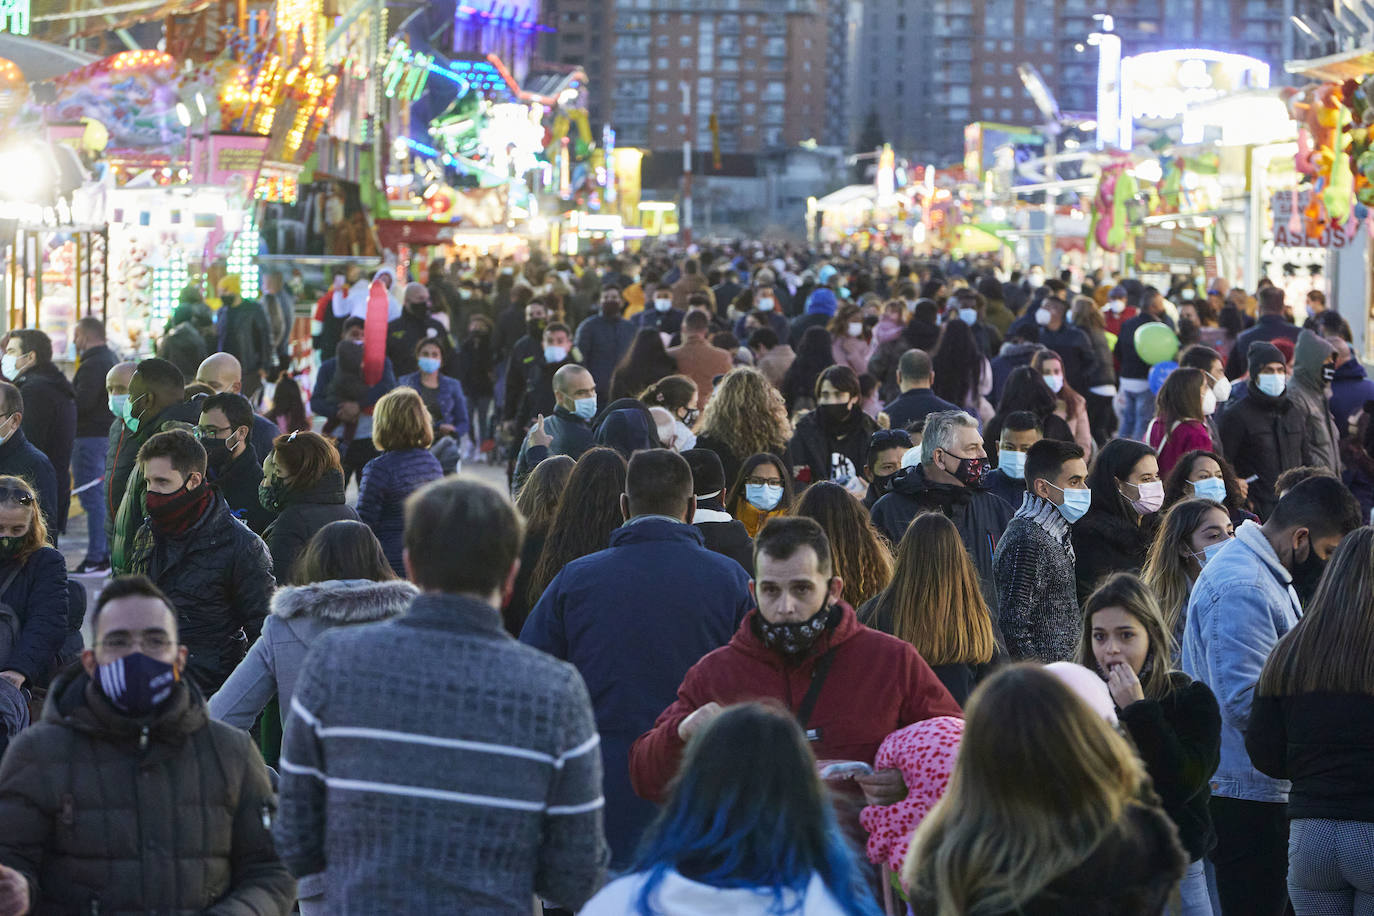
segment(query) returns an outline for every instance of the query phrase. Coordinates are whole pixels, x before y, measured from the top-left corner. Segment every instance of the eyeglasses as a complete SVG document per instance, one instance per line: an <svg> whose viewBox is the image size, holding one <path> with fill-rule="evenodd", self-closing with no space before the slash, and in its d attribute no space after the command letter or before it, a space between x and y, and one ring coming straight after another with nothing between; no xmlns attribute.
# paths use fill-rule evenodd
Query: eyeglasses
<svg viewBox="0 0 1374 916"><path fill-rule="evenodd" d="M174 642L170 635L163 631L151 631L137 636L126 632L118 632L107 635L100 643L101 647L107 651L118 652L128 651L136 646L141 650L154 653L163 652L172 646Z"/></svg>
<svg viewBox="0 0 1374 916"><path fill-rule="evenodd" d="M21 488L11 487L0 487L0 502L9 502L24 506L32 505L35 499L34 495L30 492Z"/></svg>
<svg viewBox="0 0 1374 916"><path fill-rule="evenodd" d="M780 478L767 478L751 476L745 479L746 485L761 486L782 486L784 481Z"/></svg>
<svg viewBox="0 0 1374 916"><path fill-rule="evenodd" d="M231 431L232 427L218 427L211 425L204 425L195 427L194 432L198 439L214 439L221 438L221 433L227 433Z"/></svg>

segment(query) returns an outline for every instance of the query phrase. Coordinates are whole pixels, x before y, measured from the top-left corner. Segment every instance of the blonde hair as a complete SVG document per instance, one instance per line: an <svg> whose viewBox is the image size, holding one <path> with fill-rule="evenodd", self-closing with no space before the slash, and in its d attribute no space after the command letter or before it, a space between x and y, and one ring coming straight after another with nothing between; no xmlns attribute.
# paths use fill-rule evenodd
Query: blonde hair
<svg viewBox="0 0 1374 916"><path fill-rule="evenodd" d="M897 563L890 585L879 595L873 615L886 615L891 622L891 634L913 645L929 665L982 664L992 660L996 647L991 617L972 563L952 521L936 511L918 514L907 528L897 548Z"/></svg>
<svg viewBox="0 0 1374 916"><path fill-rule="evenodd" d="M791 436L787 410L781 394L760 371L749 367L738 367L726 374L707 403L697 430L699 436L709 436L723 442L736 456L743 457L763 452L782 454Z"/></svg>
<svg viewBox="0 0 1374 916"><path fill-rule="evenodd" d="M946 793L918 827L902 871L903 882L917 897L933 900L935 916L988 916L1017 911L1061 875L1082 864L1140 797L1145 783L1144 768L1129 745L1063 683L1038 665L1020 664L1001 669L978 688L968 706L960 748Z"/></svg>
<svg viewBox="0 0 1374 916"><path fill-rule="evenodd" d="M30 523L28 532L24 536L24 542L16 557L22 560L47 545L48 532L35 488L25 479L17 476L3 475L0 479L0 489L8 488L21 491L29 496ZM17 503L7 501L0 501L0 506L10 504L25 508Z"/></svg>
<svg viewBox="0 0 1374 916"><path fill-rule="evenodd" d="M431 417L418 392L408 387L400 387L384 394L376 403L373 415L373 439L378 449L384 451L414 448L429 448L434 441Z"/></svg>

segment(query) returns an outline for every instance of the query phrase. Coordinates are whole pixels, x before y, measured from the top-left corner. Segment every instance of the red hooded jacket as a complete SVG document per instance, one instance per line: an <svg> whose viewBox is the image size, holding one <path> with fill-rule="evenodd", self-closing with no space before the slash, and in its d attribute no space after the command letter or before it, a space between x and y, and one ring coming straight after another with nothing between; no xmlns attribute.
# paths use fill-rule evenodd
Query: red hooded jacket
<svg viewBox="0 0 1374 916"><path fill-rule="evenodd" d="M660 714L653 728L636 740L630 751L630 778L637 795L661 803L668 783L677 771L684 745L677 728L694 710L712 701L726 705L761 699L778 700L795 713L804 701L815 665L832 645L838 647L807 726L820 734L811 745L817 759L874 761L879 746L889 734L913 723L937 716L962 717L962 710L912 645L861 625L851 606L841 602L842 618L799 663L787 663L781 655L765 646L752 628L758 609L750 611L728 644L708 654L686 672L675 702Z"/></svg>

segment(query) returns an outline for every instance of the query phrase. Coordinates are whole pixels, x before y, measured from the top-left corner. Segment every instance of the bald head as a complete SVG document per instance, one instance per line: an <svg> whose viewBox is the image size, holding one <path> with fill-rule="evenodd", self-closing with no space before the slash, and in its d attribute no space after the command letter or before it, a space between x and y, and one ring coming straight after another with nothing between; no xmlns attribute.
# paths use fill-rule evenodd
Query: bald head
<svg viewBox="0 0 1374 916"><path fill-rule="evenodd" d="M209 386L217 393L240 393L242 385L242 369L239 360L230 353L220 352L208 357L202 362L197 371L196 380Z"/></svg>
<svg viewBox="0 0 1374 916"><path fill-rule="evenodd" d="M134 361L125 361L117 364L108 371L105 382L108 395L127 395L130 383L137 366Z"/></svg>
<svg viewBox="0 0 1374 916"><path fill-rule="evenodd" d="M580 399L595 398L596 394L595 382L589 371L583 367L575 364L569 364L558 369L553 378L553 388L557 403L569 411L575 411L575 402Z"/></svg>

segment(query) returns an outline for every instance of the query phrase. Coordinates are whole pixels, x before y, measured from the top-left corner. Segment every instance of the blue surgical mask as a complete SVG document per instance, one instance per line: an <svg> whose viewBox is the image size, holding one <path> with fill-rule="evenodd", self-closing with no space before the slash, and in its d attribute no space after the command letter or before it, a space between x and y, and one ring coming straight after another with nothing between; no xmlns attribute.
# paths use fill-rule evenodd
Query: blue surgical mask
<svg viewBox="0 0 1374 916"><path fill-rule="evenodd" d="M597 408L597 399L595 397L576 399L574 402L574 412L578 417L588 420L595 416Z"/></svg>
<svg viewBox="0 0 1374 916"><path fill-rule="evenodd" d="M561 362L567 357L568 353L567 348L556 346L546 346L543 349L544 360L549 364L556 364Z"/></svg>
<svg viewBox="0 0 1374 916"><path fill-rule="evenodd" d="M1256 383L1258 388L1262 393L1271 397L1278 397L1285 391L1287 379L1286 375L1277 373L1268 373L1259 375Z"/></svg>
<svg viewBox="0 0 1374 916"><path fill-rule="evenodd" d="M437 373L441 366L441 359L432 357L422 357L417 359L417 364L420 371L428 374Z"/></svg>
<svg viewBox="0 0 1374 916"><path fill-rule="evenodd" d="M1224 479L1212 477L1200 480L1191 482L1192 491L1196 497L1212 500L1220 504L1225 504L1227 493Z"/></svg>
<svg viewBox="0 0 1374 916"><path fill-rule="evenodd" d="M1008 477L1019 480L1023 480L1024 476L1026 456L1026 452L1002 449L999 452L999 460L998 467Z"/></svg>
<svg viewBox="0 0 1374 916"><path fill-rule="evenodd" d="M972 326L976 324L978 316L976 309L970 308L959 308L958 315L961 321L968 325Z"/></svg>
<svg viewBox="0 0 1374 916"><path fill-rule="evenodd" d="M1081 519L1091 507L1091 489L1064 489L1046 481L1049 486L1060 491L1064 497L1063 501L1057 508L1061 515L1071 524Z"/></svg>
<svg viewBox="0 0 1374 916"><path fill-rule="evenodd" d="M1230 538L1207 545L1202 552L1192 552L1192 556L1198 558L1199 566L1204 567L1212 561L1221 548L1227 544Z"/></svg>
<svg viewBox="0 0 1374 916"><path fill-rule="evenodd" d="M762 484L746 484L745 498L754 507L765 512L774 510L784 494L782 485Z"/></svg>
<svg viewBox="0 0 1374 916"><path fill-rule="evenodd" d="M671 309L672 305L672 298L656 298L653 300L654 308L659 312L665 312Z"/></svg>
<svg viewBox="0 0 1374 916"><path fill-rule="evenodd" d="M119 395L109 395L108 400L108 405L111 412L116 418L123 420L126 414L129 397L126 393Z"/></svg>
<svg viewBox="0 0 1374 916"><path fill-rule="evenodd" d="M141 419L133 414L133 405L146 396L145 394L136 399L132 399L126 403L123 416L124 423L130 433L137 433L141 423Z"/></svg>

